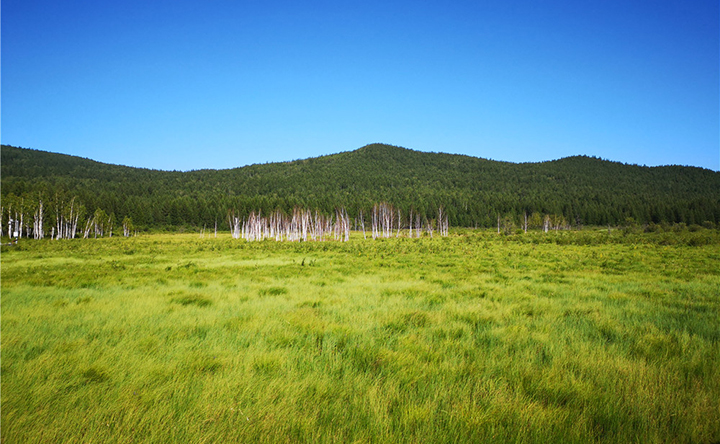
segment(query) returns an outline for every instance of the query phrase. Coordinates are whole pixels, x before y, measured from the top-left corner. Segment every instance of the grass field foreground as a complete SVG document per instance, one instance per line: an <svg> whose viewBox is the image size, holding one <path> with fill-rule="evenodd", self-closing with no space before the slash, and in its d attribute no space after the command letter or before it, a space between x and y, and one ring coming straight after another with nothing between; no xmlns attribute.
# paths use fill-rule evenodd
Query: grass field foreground
<svg viewBox="0 0 720 444"><path fill-rule="evenodd" d="M365 240L355 232L350 242L285 243L237 241L225 233L215 238L193 234L62 241L26 241L2 249L2 442L42 442L479 442L720 442L720 244L717 232L700 233L701 241L671 244L665 234L609 234L601 232L536 233L508 236L468 229L444 238Z"/></svg>

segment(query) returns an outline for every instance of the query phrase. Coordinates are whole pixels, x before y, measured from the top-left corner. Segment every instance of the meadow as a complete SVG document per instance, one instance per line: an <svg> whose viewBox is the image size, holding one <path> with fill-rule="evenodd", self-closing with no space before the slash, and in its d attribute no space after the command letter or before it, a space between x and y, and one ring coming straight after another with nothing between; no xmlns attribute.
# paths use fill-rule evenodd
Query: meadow
<svg viewBox="0 0 720 444"><path fill-rule="evenodd" d="M1 247L1 350L2 442L33 443L394 442L679 442L708 443L720 441L720 235L711 229L685 234L591 231L497 235L491 231L453 230L448 238L365 240L355 232L349 242L248 242L232 239L229 233L201 237L197 234L160 234L80 240L21 240L18 246Z"/></svg>

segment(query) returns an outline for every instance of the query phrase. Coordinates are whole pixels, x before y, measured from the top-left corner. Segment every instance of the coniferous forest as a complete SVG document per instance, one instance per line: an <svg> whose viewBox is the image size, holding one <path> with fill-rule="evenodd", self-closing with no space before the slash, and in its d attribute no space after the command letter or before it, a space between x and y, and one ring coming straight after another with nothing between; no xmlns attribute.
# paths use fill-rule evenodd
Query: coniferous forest
<svg viewBox="0 0 720 444"><path fill-rule="evenodd" d="M436 225L439 212L447 217L450 226L521 228L566 228L587 225L650 225L677 224L715 226L720 222L720 173L703 168L679 166L649 167L625 164L581 155L547 162L517 164L459 155L420 152L390 145L372 144L353 151L314 158L279 163L259 164L227 170L163 171L106 164L79 157L2 145L2 228L6 231L11 218L28 234L39 230L48 237L53 230L73 230L77 236L152 229L233 229L233 218L243 219L252 214L292 214L297 208L329 215L342 211L354 230L360 221L369 221L375 204L386 203L399 213L395 224L405 229L413 221Z"/></svg>

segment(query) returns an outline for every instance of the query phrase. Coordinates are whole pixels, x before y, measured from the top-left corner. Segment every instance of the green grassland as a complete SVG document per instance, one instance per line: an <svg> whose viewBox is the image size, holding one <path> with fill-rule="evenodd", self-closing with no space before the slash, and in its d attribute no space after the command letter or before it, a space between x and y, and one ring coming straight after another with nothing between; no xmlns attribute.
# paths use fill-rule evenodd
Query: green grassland
<svg viewBox="0 0 720 444"><path fill-rule="evenodd" d="M7 443L278 442L716 442L720 440L720 240L717 232L632 234L602 231L497 235L489 231L454 231L449 238L365 240L355 232L350 242L248 243L228 236L150 235L128 238L21 242L2 249L2 441Z"/></svg>

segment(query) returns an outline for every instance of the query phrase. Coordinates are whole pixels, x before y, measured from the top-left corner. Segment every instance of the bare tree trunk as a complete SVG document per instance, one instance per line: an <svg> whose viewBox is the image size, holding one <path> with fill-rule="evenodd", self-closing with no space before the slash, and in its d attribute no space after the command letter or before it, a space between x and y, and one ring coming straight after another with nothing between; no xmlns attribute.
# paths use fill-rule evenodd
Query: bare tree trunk
<svg viewBox="0 0 720 444"><path fill-rule="evenodd" d="M398 215L398 224L396 238L399 237L401 228L401 211L398 207L397 213Z"/></svg>
<svg viewBox="0 0 720 444"><path fill-rule="evenodd" d="M39 201L38 207L35 212L34 216L33 227L33 235L34 239L42 239L42 215L43 211L42 206L42 201Z"/></svg>
<svg viewBox="0 0 720 444"><path fill-rule="evenodd" d="M72 226L72 238L74 239L76 236L77 227L80 215L78 214L80 213L76 213L75 216Z"/></svg>
<svg viewBox="0 0 720 444"><path fill-rule="evenodd" d="M363 234L364 239L367 239L365 229L364 220L364 216L362 210L359 212L359 216Z"/></svg>
<svg viewBox="0 0 720 444"><path fill-rule="evenodd" d="M43 224L44 218L44 214L42 201L40 201L39 208L38 224L39 230L39 239L43 239L44 237L44 228Z"/></svg>
<svg viewBox="0 0 720 444"><path fill-rule="evenodd" d="M89 238L89 235L91 230L93 226L93 218L88 218L88 219L85 226L83 238L85 239Z"/></svg>
<svg viewBox="0 0 720 444"><path fill-rule="evenodd" d="M413 236L413 217L412 210L410 211L409 220L409 237L412 238Z"/></svg>
<svg viewBox="0 0 720 444"><path fill-rule="evenodd" d="M56 216L55 227L53 228L56 228L57 235L54 240L56 240L62 237L61 230L61 218L62 218L59 207L56 204Z"/></svg>
<svg viewBox="0 0 720 444"><path fill-rule="evenodd" d="M441 237L447 237L449 232L449 223L448 216L445 212L441 206L438 210L438 230L440 233Z"/></svg>
<svg viewBox="0 0 720 444"><path fill-rule="evenodd" d="M345 221L345 242L349 241L350 233L349 215L348 215L347 211L343 208L344 215Z"/></svg>

